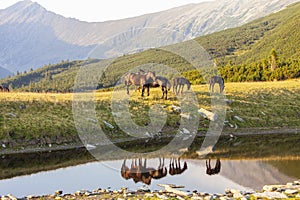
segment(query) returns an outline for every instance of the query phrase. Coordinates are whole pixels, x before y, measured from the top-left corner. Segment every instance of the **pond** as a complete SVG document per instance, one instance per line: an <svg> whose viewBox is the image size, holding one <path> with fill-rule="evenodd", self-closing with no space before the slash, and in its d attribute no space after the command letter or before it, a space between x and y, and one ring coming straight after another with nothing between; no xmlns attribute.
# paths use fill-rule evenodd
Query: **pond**
<svg viewBox="0 0 300 200"><path fill-rule="evenodd" d="M22 197L30 195L35 195L52 194L57 190L61 190L65 193L73 193L79 190L92 190L100 188L104 189L117 190L125 186L130 190L136 190L142 188L148 188L152 190L158 190L163 189L156 184L172 184L186 186L181 190L188 191L196 190L200 192L217 193L224 193L226 188L250 191L260 189L266 184L281 184L296 180L300 178L300 160L290 159L263 160L245 159L234 160L226 159L195 159L183 158L179 160L167 157L166 158L132 159L123 160L101 161L96 161L84 149L75 149L77 150L18 155L1 156L1 165L0 195L12 194L18 197ZM143 180L140 176L133 176L134 172L132 162L138 166L146 167ZM125 175L126 170L132 175ZM210 160L211 167L208 166Z"/></svg>

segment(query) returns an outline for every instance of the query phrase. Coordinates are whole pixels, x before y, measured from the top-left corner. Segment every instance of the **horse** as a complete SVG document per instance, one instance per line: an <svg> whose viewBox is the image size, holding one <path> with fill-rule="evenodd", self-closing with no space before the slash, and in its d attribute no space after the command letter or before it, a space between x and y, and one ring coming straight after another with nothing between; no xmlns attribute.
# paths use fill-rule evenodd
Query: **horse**
<svg viewBox="0 0 300 200"><path fill-rule="evenodd" d="M5 92L9 92L9 88L5 86L1 85L0 86L0 91Z"/></svg>
<svg viewBox="0 0 300 200"><path fill-rule="evenodd" d="M182 174L186 169L187 171L188 166L187 168L187 164L188 163L184 162L184 165L181 169L180 158L177 159L177 161L174 157L173 160L171 157L169 167L169 174L173 176L173 175L177 175ZM175 167L174 165L175 163Z"/></svg>
<svg viewBox="0 0 300 200"><path fill-rule="evenodd" d="M155 73L150 71L143 74L139 73L130 73L125 76L125 85L127 88L127 93L129 96L129 86L132 85L138 86L142 87L142 95L140 96L144 97L144 92L146 87L147 89L147 93L149 97L150 93L149 90L150 84L152 84L156 78Z"/></svg>
<svg viewBox="0 0 300 200"><path fill-rule="evenodd" d="M219 173L221 168L221 164L220 159L217 159L216 163L214 168L211 168L210 159L209 159L208 163L206 159L206 174L210 175L214 175Z"/></svg>
<svg viewBox="0 0 300 200"><path fill-rule="evenodd" d="M222 77L218 76L212 76L209 81L210 87L209 85L209 89L213 94L214 92L214 86L217 82L219 85L220 89L220 93L223 93L223 91L225 87L224 83L224 79Z"/></svg>
<svg viewBox="0 0 300 200"><path fill-rule="evenodd" d="M141 182L145 184L150 185L151 183L152 175L151 177L152 171L156 170L153 168L148 168L146 163L146 159L144 159L144 163L142 163L142 158L139 158L137 163L137 159L132 160L131 166L130 168L126 166L126 158L123 162L121 169L121 175L124 179L128 180L132 178L135 183Z"/></svg>
<svg viewBox="0 0 300 200"><path fill-rule="evenodd" d="M179 77L177 77L173 79L173 92L177 95L180 91L181 88L181 94L183 91L184 85L187 85L187 90L191 90L190 89L191 84L190 84L189 80L185 79L187 78ZM178 87L179 85L179 89Z"/></svg>
<svg viewBox="0 0 300 200"><path fill-rule="evenodd" d="M154 179L160 179L166 176L167 176L168 170L167 172L167 168L164 165L164 158L162 159L163 161L161 161L161 158L159 158L159 165L157 169L151 171L151 177Z"/></svg>
<svg viewBox="0 0 300 200"><path fill-rule="evenodd" d="M161 76L156 76L156 78L152 85L152 87L157 87L161 86L162 93L162 97L160 98L167 100L168 89L169 90L171 89L171 85L170 81L166 78Z"/></svg>

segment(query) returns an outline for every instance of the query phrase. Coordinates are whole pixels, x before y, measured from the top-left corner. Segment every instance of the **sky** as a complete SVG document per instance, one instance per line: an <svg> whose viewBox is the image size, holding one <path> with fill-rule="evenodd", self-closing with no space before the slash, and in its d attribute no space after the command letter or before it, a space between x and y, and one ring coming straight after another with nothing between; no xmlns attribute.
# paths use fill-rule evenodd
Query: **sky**
<svg viewBox="0 0 300 200"><path fill-rule="evenodd" d="M84 21L92 22L96 22L119 19L142 15L143 14L156 12L183 5L191 3L198 3L209 0L31 0L38 3L44 7L48 10L67 17L72 17ZM0 0L0 9L3 9L19 1L20 0Z"/></svg>

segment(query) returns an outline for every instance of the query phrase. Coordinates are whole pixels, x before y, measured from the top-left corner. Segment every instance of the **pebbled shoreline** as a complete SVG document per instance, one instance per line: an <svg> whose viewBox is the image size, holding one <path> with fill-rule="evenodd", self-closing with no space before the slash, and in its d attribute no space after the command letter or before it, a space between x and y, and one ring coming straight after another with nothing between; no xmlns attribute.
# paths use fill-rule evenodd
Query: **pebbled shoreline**
<svg viewBox="0 0 300 200"><path fill-rule="evenodd" d="M223 194L211 194L203 192L194 191L186 192L173 185L158 185L165 188L158 191L151 191L148 189L140 189L136 191L128 191L125 187L118 190L97 189L92 191L88 191L84 190L78 191L72 194L64 194L63 191L56 191L52 194L45 195L41 196L33 196L33 195L21 198L17 198L10 194L3 196L1 196L1 200L9 200L20 199L25 200L29 199L34 200L41 199L46 200L89 199L93 200L100 199L155 199L178 199L205 200L218 199L222 200L239 199L243 200L254 199L285 199L289 198L300 199L300 180L292 182L284 185L266 185L259 191L241 191L233 189L229 189L225 190Z"/></svg>

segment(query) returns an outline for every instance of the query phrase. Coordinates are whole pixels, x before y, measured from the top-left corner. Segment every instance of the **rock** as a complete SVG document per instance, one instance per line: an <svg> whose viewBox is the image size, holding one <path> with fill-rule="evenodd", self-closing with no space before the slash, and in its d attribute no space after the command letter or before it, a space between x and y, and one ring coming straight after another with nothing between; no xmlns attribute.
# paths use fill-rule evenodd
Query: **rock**
<svg viewBox="0 0 300 200"><path fill-rule="evenodd" d="M17 115L12 113L7 113L7 115L8 115L15 118L17 117Z"/></svg>
<svg viewBox="0 0 300 200"><path fill-rule="evenodd" d="M298 190L296 190L288 189L283 192L286 194L294 194L298 193Z"/></svg>
<svg viewBox="0 0 300 200"><path fill-rule="evenodd" d="M156 196L160 199L170 199L165 195L156 194Z"/></svg>
<svg viewBox="0 0 300 200"><path fill-rule="evenodd" d="M154 194L150 193L147 193L143 196L146 198L150 198L154 197Z"/></svg>
<svg viewBox="0 0 300 200"><path fill-rule="evenodd" d="M218 198L221 200L230 200L231 198L227 196L222 196Z"/></svg>
<svg viewBox="0 0 300 200"><path fill-rule="evenodd" d="M96 146L90 144L86 144L85 146L87 150L91 150L96 148Z"/></svg>
<svg viewBox="0 0 300 200"><path fill-rule="evenodd" d="M268 192L266 191L262 193L256 193L252 195L257 198L262 198L275 199L288 198L287 195L277 192Z"/></svg>
<svg viewBox="0 0 300 200"><path fill-rule="evenodd" d="M244 122L244 118L243 120L242 118L238 116L234 116L234 118L241 122Z"/></svg>
<svg viewBox="0 0 300 200"><path fill-rule="evenodd" d="M241 192L239 190L231 189L230 191L232 194L239 193Z"/></svg>
<svg viewBox="0 0 300 200"><path fill-rule="evenodd" d="M112 129L114 129L114 126L107 122L108 121L103 120L103 123L108 127Z"/></svg>
<svg viewBox="0 0 300 200"><path fill-rule="evenodd" d="M183 134L190 134L190 131L185 128L182 129Z"/></svg>
<svg viewBox="0 0 300 200"><path fill-rule="evenodd" d="M204 199L205 200L213 200L213 196L211 195L207 195L209 196L205 196Z"/></svg>
<svg viewBox="0 0 300 200"><path fill-rule="evenodd" d="M191 115L190 114L186 114L182 113L180 115L181 117L189 120L190 118L191 120Z"/></svg>
<svg viewBox="0 0 300 200"><path fill-rule="evenodd" d="M198 196L195 196L191 197L191 200L203 200L203 198Z"/></svg>
<svg viewBox="0 0 300 200"><path fill-rule="evenodd" d="M265 185L263 188L264 191L272 192L277 190L277 188L271 185Z"/></svg>
<svg viewBox="0 0 300 200"><path fill-rule="evenodd" d="M218 118L219 117L215 114L209 111L202 108L198 110L198 113L205 118L209 119L211 121L216 121Z"/></svg>
<svg viewBox="0 0 300 200"><path fill-rule="evenodd" d="M233 124L229 123L228 124L230 128L234 128L235 126Z"/></svg>
<svg viewBox="0 0 300 200"><path fill-rule="evenodd" d="M183 148L179 149L179 152L183 153L188 152L188 148Z"/></svg>
<svg viewBox="0 0 300 200"><path fill-rule="evenodd" d="M239 192L235 193L233 193L233 198L238 199L239 198L243 198L244 196Z"/></svg>
<svg viewBox="0 0 300 200"><path fill-rule="evenodd" d="M10 194L8 194L7 197L11 200L17 200L17 198Z"/></svg>
<svg viewBox="0 0 300 200"><path fill-rule="evenodd" d="M58 190L56 192L55 190L55 195L61 195L63 192L64 191Z"/></svg>
<svg viewBox="0 0 300 200"><path fill-rule="evenodd" d="M224 99L225 103L231 104L233 101L234 100L228 99Z"/></svg>
<svg viewBox="0 0 300 200"><path fill-rule="evenodd" d="M177 106L173 105L172 106L172 110L177 112L181 112L181 108Z"/></svg>
<svg viewBox="0 0 300 200"><path fill-rule="evenodd" d="M300 185L300 181L294 181L295 186L296 185Z"/></svg>
<svg viewBox="0 0 300 200"><path fill-rule="evenodd" d="M295 184L291 183L287 183L286 186L293 186Z"/></svg>

